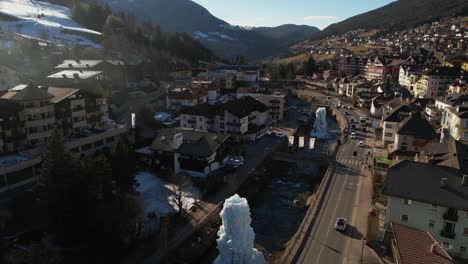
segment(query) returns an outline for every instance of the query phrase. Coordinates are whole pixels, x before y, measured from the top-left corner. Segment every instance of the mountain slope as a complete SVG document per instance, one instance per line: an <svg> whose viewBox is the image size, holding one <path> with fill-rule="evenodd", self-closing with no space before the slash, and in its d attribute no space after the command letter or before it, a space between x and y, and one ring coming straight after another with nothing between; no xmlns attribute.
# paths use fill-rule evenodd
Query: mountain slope
<svg viewBox="0 0 468 264"><path fill-rule="evenodd" d="M207 32L212 31L216 31L219 25L228 25L228 23L213 16L210 12L200 5L190 0L98 0L99 2L108 4L114 11L121 12L127 12L134 13L138 20L151 22L156 25L160 25L164 31L177 32L189 32L202 31Z"/></svg>
<svg viewBox="0 0 468 264"><path fill-rule="evenodd" d="M289 42L300 39L314 32L319 31L317 28L308 26L285 25L272 28L263 27L257 28L246 28L232 25L214 16L202 6L190 0L97 0L102 4L108 4L115 13L124 12L133 13L136 19L140 22L149 22L155 25L159 25L163 31L178 32L185 32L190 34L219 55L227 58L242 55L246 56L250 59L258 59L279 54L286 51Z"/></svg>
<svg viewBox="0 0 468 264"><path fill-rule="evenodd" d="M91 40L101 37L101 33L85 28L74 21L70 18L71 14L70 9L33 0L2 0L0 3L0 25L1 31L9 32L31 38L35 38L58 43L66 43L88 45L97 47L100 46Z"/></svg>
<svg viewBox="0 0 468 264"><path fill-rule="evenodd" d="M330 25L322 31L316 34L311 35L310 39L315 40L325 38L333 35L337 35L361 28L366 29L396 30L409 28L413 26L438 20L445 17L452 17L460 15L468 15L468 0L399 0L382 7L347 19L341 22Z"/></svg>

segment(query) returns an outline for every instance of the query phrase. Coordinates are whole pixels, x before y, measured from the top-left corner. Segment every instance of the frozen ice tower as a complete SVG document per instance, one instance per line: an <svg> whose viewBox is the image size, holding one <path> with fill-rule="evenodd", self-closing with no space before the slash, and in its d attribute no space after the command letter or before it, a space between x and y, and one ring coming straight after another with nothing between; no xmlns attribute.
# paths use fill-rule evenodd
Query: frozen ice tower
<svg viewBox="0 0 468 264"><path fill-rule="evenodd" d="M255 235L250 225L251 223L250 210L247 200L236 194L225 200L224 207L220 214L222 220L222 224L218 232L217 247L220 253L213 263L216 264L266 264L263 254L254 248L254 241Z"/></svg>
<svg viewBox="0 0 468 264"><path fill-rule="evenodd" d="M310 134L311 137L315 137L319 139L323 139L327 138L327 119L326 121L327 116L326 109L322 107L321 107L316 110L316 118L314 123L313 128Z"/></svg>

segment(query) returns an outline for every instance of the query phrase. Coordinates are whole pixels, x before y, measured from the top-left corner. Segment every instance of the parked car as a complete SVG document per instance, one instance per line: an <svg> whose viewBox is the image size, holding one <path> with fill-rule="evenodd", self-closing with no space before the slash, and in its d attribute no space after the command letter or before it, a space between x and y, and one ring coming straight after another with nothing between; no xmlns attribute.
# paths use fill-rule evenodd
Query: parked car
<svg viewBox="0 0 468 264"><path fill-rule="evenodd" d="M352 131L350 134L351 139L356 139L357 137L357 135L355 131Z"/></svg>
<svg viewBox="0 0 468 264"><path fill-rule="evenodd" d="M346 231L347 225L347 219L342 217L338 217L335 224L335 229L339 231Z"/></svg>
<svg viewBox="0 0 468 264"><path fill-rule="evenodd" d="M276 132L276 136L280 138L284 137L285 136L282 132L278 132L277 134Z"/></svg>
<svg viewBox="0 0 468 264"><path fill-rule="evenodd" d="M359 141L358 144L359 147L364 147L365 145L364 141Z"/></svg>
<svg viewBox="0 0 468 264"><path fill-rule="evenodd" d="M350 114L346 111L345 110L344 115L348 115Z"/></svg>

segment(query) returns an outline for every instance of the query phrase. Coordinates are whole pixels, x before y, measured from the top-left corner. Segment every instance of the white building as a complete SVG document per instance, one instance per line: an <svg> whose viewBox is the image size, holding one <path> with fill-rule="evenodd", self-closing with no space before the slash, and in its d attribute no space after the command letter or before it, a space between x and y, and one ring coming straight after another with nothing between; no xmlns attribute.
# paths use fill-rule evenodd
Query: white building
<svg viewBox="0 0 468 264"><path fill-rule="evenodd" d="M387 145L388 144L394 144L399 127L400 123L411 114L411 109L406 105L401 105L401 106L393 110L389 113L383 113L382 126L382 142Z"/></svg>
<svg viewBox="0 0 468 264"><path fill-rule="evenodd" d="M239 141L243 140L254 141L267 133L268 129L267 125L269 122L269 108L264 104L249 96L238 99L212 105L207 103L192 107L183 108L180 114L180 127L194 129L199 131L212 132L222 134L231 134L235 140Z"/></svg>
<svg viewBox="0 0 468 264"><path fill-rule="evenodd" d="M281 93L277 92L273 93L266 93L257 91L253 88L245 87L241 87L237 89L236 96L238 99L244 97L249 96L261 102L270 108L270 117L271 121L283 120L284 116L285 95Z"/></svg>
<svg viewBox="0 0 468 264"><path fill-rule="evenodd" d="M393 166L388 170L387 181L383 193L388 196L385 223L388 228L391 222L429 232L445 249L450 255L468 259L468 176L453 168L405 160Z"/></svg>
<svg viewBox="0 0 468 264"><path fill-rule="evenodd" d="M455 107L448 107L444 109L444 115L442 119L443 120L442 127L445 135L449 136L455 140L468 141L468 105L463 105Z"/></svg>
<svg viewBox="0 0 468 264"><path fill-rule="evenodd" d="M423 71L421 74L421 79L417 82L415 91L414 93L416 97L425 98L435 98L439 97L444 96L449 88L449 83L457 78L466 75L465 71L458 68L444 67L435 67L435 68Z"/></svg>

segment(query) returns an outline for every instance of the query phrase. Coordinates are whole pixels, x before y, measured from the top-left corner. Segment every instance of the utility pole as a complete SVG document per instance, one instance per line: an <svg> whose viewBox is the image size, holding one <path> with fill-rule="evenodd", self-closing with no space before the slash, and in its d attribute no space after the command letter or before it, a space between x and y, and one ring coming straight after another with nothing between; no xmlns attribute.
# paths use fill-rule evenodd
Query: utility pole
<svg viewBox="0 0 468 264"><path fill-rule="evenodd" d="M363 262L363 253L364 249L365 241L366 240L364 236L362 239L362 245L361 254L361 258L360 263L362 264Z"/></svg>

